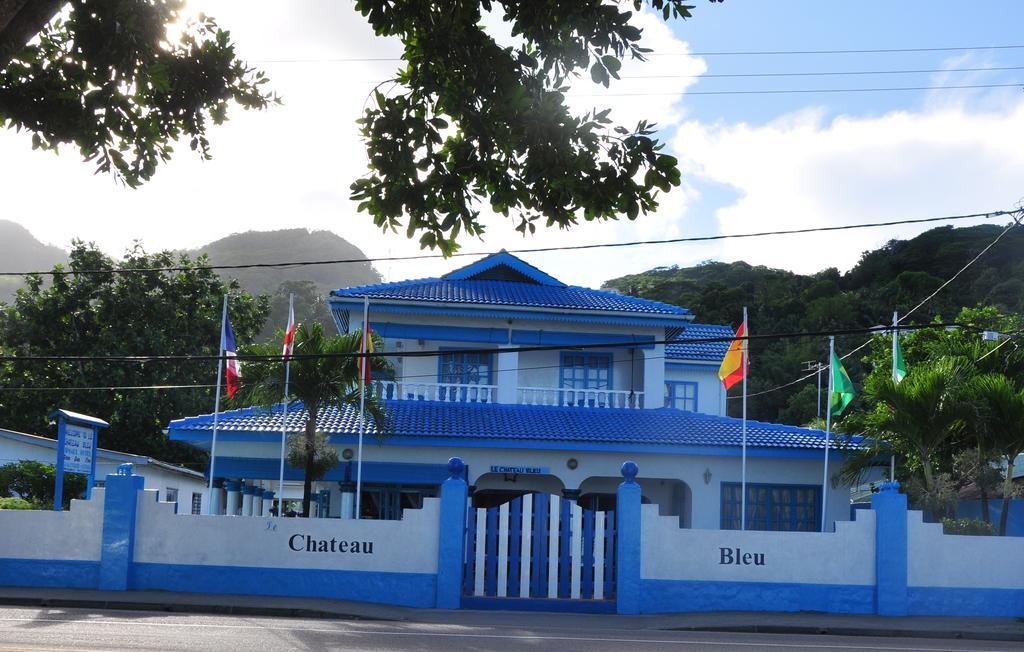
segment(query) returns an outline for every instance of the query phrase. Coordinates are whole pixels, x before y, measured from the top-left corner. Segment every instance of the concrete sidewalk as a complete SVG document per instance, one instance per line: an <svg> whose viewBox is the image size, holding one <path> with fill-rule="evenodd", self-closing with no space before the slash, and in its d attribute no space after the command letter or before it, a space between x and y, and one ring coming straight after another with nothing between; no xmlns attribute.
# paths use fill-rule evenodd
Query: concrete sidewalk
<svg viewBox="0 0 1024 652"><path fill-rule="evenodd" d="M104 591L0 587L0 605L60 608L113 609L191 613L204 613L353 620L397 621L477 627L521 625L528 621L530 626L557 629L663 630L866 636L1024 641L1024 619L968 617L886 617L870 615L839 615L816 613L719 612L632 616L619 616L533 612L418 609L347 601L265 596L220 595L150 591Z"/></svg>

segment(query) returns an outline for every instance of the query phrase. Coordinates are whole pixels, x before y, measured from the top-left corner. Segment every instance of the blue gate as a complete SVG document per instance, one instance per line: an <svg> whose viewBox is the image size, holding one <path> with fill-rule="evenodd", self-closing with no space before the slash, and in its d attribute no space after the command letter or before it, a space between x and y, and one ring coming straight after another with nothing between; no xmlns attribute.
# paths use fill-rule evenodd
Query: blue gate
<svg viewBox="0 0 1024 652"><path fill-rule="evenodd" d="M469 608L593 611L613 613L615 609L615 512L583 509L573 501L556 495L536 493L525 495L493 508L469 508L462 606Z"/></svg>

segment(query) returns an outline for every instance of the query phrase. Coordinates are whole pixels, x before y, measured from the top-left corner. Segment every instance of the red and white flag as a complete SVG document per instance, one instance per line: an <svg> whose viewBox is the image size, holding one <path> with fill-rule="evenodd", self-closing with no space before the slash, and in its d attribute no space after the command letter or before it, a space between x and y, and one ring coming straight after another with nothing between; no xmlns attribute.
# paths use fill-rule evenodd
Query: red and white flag
<svg viewBox="0 0 1024 652"><path fill-rule="evenodd" d="M232 328L229 320L225 314L224 335L224 340L222 343L222 348L223 354L226 358L225 373L227 392L228 396L233 399L241 384L241 376L240 363L237 357L237 351Z"/></svg>
<svg viewBox="0 0 1024 652"><path fill-rule="evenodd" d="M288 324L285 330L282 354L285 362L293 355L295 335L297 326L295 319L293 306L290 301L289 308Z"/></svg>

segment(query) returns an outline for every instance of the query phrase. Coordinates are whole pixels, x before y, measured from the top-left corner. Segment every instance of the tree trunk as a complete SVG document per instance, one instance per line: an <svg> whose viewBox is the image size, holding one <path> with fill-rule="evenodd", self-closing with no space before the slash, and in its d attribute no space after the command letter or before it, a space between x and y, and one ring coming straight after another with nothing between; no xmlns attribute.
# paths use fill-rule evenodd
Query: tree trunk
<svg viewBox="0 0 1024 652"><path fill-rule="evenodd" d="M1002 512L1000 516L999 531L999 536L1005 536L1006 532L1010 502L1014 487L1013 480L1014 465L1015 455L1013 456L1007 456L1007 465L1006 476L1004 480L1002 504Z"/></svg>
<svg viewBox="0 0 1024 652"><path fill-rule="evenodd" d="M991 524L989 504L989 497L984 486L979 486L981 498L982 518L985 522Z"/></svg>
<svg viewBox="0 0 1024 652"><path fill-rule="evenodd" d="M309 416L304 433L306 457L304 475L304 483L302 505L303 516L308 518L310 515L310 508L312 485L312 478L314 469L315 453L315 438L317 415L317 411L315 407L311 406L307 406Z"/></svg>
<svg viewBox="0 0 1024 652"><path fill-rule="evenodd" d="M63 4L63 0L0 0L0 69L6 66L10 59L28 44L58 12Z"/></svg>

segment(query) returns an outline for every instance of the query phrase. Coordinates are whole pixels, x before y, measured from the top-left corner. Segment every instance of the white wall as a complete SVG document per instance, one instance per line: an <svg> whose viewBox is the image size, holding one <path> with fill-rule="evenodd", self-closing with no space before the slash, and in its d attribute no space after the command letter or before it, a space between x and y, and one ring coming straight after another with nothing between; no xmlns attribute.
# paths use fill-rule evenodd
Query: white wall
<svg viewBox="0 0 1024 652"><path fill-rule="evenodd" d="M923 523L922 512L912 510L907 513L908 525L908 586L935 587L1011 588L1020 590L1024 584L1024 538L1014 537L943 535L941 523Z"/></svg>
<svg viewBox="0 0 1024 652"><path fill-rule="evenodd" d="M179 492L179 512L190 513L192 492L203 493L205 498L206 483L203 478L181 473L152 464L146 463L144 457L139 456L139 460L133 461L135 474L145 477L145 488L159 490L160 500L166 500L166 488L177 488ZM54 465L56 461L56 449L44 445L0 437L0 466L21 461L28 460ZM96 481L101 484L107 475L116 473L117 467L124 462L123 458L112 458L98 450L96 460Z"/></svg>
<svg viewBox="0 0 1024 652"><path fill-rule="evenodd" d="M91 501L71 500L70 511L0 510L0 558L98 561L100 557L104 496L103 489L96 489Z"/></svg>
<svg viewBox="0 0 1024 652"><path fill-rule="evenodd" d="M745 581L820 584L873 585L875 581L875 513L869 510L860 511L856 521L840 523L835 533L736 531L679 529L677 518L659 516L654 506L644 505L641 514L642 535L641 578L660 580ZM763 565L745 564L722 564L722 549L728 549L734 560L738 548L741 561L749 554L748 561L753 562L755 554L762 555Z"/></svg>
<svg viewBox="0 0 1024 652"><path fill-rule="evenodd" d="M579 324L529 320L483 319L437 316L417 317L385 313L373 313L370 307L373 320L391 323L445 325L502 330L538 330L587 333L606 333L612 335L633 334L661 339L665 334L662 328L615 327L596 324ZM396 367L396 377L408 382L437 383L437 357L422 357L400 356L404 352L447 349L495 348L499 346L475 342L403 339L387 338L384 349L397 355L401 359L393 358L392 362ZM527 352L519 355L519 371L516 380L518 386L558 388L560 383L560 351ZM643 355L639 353L632 357L626 349L610 349L605 352L613 353L613 390L644 389ZM662 404L661 389L657 393L657 407ZM660 358L664 357L660 348L654 352ZM496 385L500 379L495 377L491 379Z"/></svg>
<svg viewBox="0 0 1024 652"><path fill-rule="evenodd" d="M509 448L445 447L382 445L369 440L364 447L364 461L444 465L451 456L461 457L469 467L469 482L473 485L482 474L490 473L490 465L545 467L569 489L579 488L582 482L593 477L613 479L614 487L621 481L621 464L628 459L639 464L641 484L649 498L658 501L671 501L671 480L682 480L692 491L692 528L719 529L720 523L721 482L740 482L741 461L739 456L712 456L708 455L652 452L642 453L582 451L567 448L552 450ZM760 457L750 455L747 466L747 482L821 486L823 457L801 458ZM218 444L218 453L229 456L279 459L279 444L225 442ZM847 486L829 487L827 522L850 520L850 492ZM512 482L502 482L508 490L530 491L536 489L528 475L520 475ZM649 481L665 480L666 489L650 488ZM829 470L835 475L840 464L832 459ZM577 469L569 469L567 463L570 458L577 460ZM710 484L704 482L705 469L711 472ZM340 449L353 444L338 444ZM489 479L489 488L496 488Z"/></svg>
<svg viewBox="0 0 1024 652"><path fill-rule="evenodd" d="M404 511L402 521L283 518L256 518L213 516L175 516L169 504L156 502L154 492L146 491L139 494L139 510L136 531L135 562L153 563L274 568L318 568L335 570L383 571L417 573L437 573L440 499L425 499L423 509ZM304 535L308 535L319 541L372 542L372 553L306 552ZM289 543L298 544L299 551L292 550Z"/></svg>
<svg viewBox="0 0 1024 652"><path fill-rule="evenodd" d="M665 372L665 381L685 381L698 383L697 412L719 416L726 416L726 395L722 384L718 377L716 369L701 367L685 367L675 364L667 364Z"/></svg>

